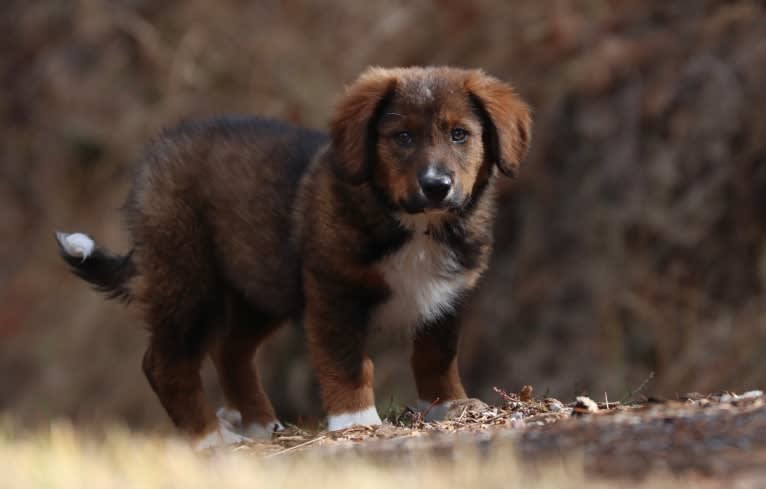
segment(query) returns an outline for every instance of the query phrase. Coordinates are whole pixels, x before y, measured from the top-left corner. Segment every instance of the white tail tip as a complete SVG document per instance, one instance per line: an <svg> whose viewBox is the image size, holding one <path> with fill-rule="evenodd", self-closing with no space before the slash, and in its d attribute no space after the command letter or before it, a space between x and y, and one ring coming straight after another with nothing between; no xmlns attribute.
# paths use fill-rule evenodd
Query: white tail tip
<svg viewBox="0 0 766 489"><path fill-rule="evenodd" d="M82 258L83 261L91 255L95 248L95 242L88 236L82 233L68 233L56 232L56 238L66 253L71 256Z"/></svg>

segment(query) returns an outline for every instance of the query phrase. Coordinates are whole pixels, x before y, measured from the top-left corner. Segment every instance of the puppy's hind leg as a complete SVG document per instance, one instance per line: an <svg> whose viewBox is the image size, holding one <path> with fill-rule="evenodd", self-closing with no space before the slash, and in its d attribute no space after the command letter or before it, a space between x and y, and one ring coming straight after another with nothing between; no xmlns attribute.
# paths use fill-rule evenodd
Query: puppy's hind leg
<svg viewBox="0 0 766 489"><path fill-rule="evenodd" d="M136 300L143 306L150 333L150 343L143 360L143 369L150 384L176 427L191 439L195 448L202 449L245 442L249 440L219 423L205 399L200 373L201 363L210 345L210 340L216 327L214 319L219 317L224 305L204 229L193 216L177 213L170 224L163 220L143 218L134 231L143 245L136 252L139 279L136 285Z"/></svg>
<svg viewBox="0 0 766 489"><path fill-rule="evenodd" d="M227 406L218 410L218 418L239 433L250 438L270 438L273 433L285 429L278 420L268 396L262 386L254 362L254 356L258 347L276 328L278 324L257 313L241 301L232 299L228 302L226 323L218 334L210 353L218 373L219 381L227 401Z"/></svg>
<svg viewBox="0 0 766 489"><path fill-rule="evenodd" d="M243 443L251 440L238 434L216 419L205 399L200 373L200 369L204 351L201 343L165 335L163 331L155 329L143 360L143 370L150 384L175 426L192 439L193 447L199 450L221 446Z"/></svg>

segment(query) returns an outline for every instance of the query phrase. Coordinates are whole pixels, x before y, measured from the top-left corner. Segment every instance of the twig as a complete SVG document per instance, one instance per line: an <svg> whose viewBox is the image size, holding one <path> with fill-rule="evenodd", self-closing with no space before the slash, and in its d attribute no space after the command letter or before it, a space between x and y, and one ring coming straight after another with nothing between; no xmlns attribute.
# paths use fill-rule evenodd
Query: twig
<svg viewBox="0 0 766 489"><path fill-rule="evenodd" d="M422 419L425 420L427 416L436 404L438 404L440 400L441 399L437 397L437 398L433 400L429 406L422 414Z"/></svg>
<svg viewBox="0 0 766 489"><path fill-rule="evenodd" d="M270 458L285 454L292 451L312 444L323 439L327 438L327 435L322 435L307 441L303 443L287 448L275 453L266 456L263 458Z"/></svg>
<svg viewBox="0 0 766 489"><path fill-rule="evenodd" d="M502 389L496 386L492 389L507 403L517 402L517 400L509 394Z"/></svg>
<svg viewBox="0 0 766 489"><path fill-rule="evenodd" d="M456 421L458 423L462 423L468 410L468 406L464 407L461 414Z"/></svg>
<svg viewBox="0 0 766 489"><path fill-rule="evenodd" d="M623 404L633 399L636 394L644 390L647 385L654 377L655 373L652 371L644 381L634 390L627 395L621 402Z"/></svg>

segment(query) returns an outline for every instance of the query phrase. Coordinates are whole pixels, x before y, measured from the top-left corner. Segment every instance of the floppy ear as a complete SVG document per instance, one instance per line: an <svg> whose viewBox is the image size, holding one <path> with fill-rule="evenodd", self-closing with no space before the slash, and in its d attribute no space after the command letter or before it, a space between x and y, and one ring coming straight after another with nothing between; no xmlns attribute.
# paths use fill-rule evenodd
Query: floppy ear
<svg viewBox="0 0 766 489"><path fill-rule="evenodd" d="M507 176L514 178L518 175L518 168L528 149L531 138L531 117L529 107L519 96L513 87L495 78L478 71L472 73L466 81L465 87L481 116L484 127L484 137L485 149L488 153L488 157L497 165L501 172Z"/></svg>
<svg viewBox="0 0 766 489"><path fill-rule="evenodd" d="M336 171L343 178L353 184L361 184L369 177L371 160L374 156L376 140L375 124L383 107L395 88L396 78L389 70L373 68L368 70L350 86L336 108L330 124L330 130L332 145L335 155Z"/></svg>

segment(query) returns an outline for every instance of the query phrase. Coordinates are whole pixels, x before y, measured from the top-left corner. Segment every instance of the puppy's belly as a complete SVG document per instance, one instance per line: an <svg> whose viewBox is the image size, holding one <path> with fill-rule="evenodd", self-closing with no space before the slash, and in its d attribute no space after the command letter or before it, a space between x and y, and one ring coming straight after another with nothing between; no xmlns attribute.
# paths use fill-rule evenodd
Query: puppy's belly
<svg viewBox="0 0 766 489"><path fill-rule="evenodd" d="M451 251L443 245L434 241L428 235L418 234L395 253L383 259L379 266L391 292L389 299L375 308L372 315L371 324L374 329L404 328L410 330L435 321L452 312L460 295L470 288L475 280L471 273L461 270L455 261Z"/></svg>

